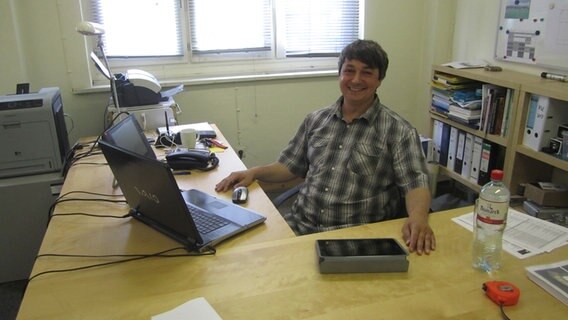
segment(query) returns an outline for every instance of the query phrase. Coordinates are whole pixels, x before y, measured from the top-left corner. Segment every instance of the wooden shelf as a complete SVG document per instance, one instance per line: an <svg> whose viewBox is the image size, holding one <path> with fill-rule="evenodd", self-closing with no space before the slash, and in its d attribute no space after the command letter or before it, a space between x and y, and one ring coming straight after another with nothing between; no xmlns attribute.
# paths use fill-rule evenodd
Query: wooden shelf
<svg viewBox="0 0 568 320"><path fill-rule="evenodd" d="M557 168L568 172L568 161L564 160L557 156L549 154L542 152L538 152L534 150L523 145L519 145L516 149L518 153L525 155L536 160Z"/></svg>
<svg viewBox="0 0 568 320"><path fill-rule="evenodd" d="M454 180L459 182L475 192L478 193L480 192L481 186L476 183L471 181L471 180L465 178L459 174L454 171L449 169L446 167L440 166L438 175L444 175Z"/></svg>
<svg viewBox="0 0 568 320"><path fill-rule="evenodd" d="M502 147L505 153L504 164L505 182L514 194L523 184L539 181L549 181L567 183L568 178L564 181L554 181L568 176L568 161L562 159L557 156L536 151L523 145L524 130L528 113L530 95L535 94L546 96L563 101L568 101L568 83L545 79L538 76L512 71L491 72L483 69L457 69L441 66L433 66L433 73L442 72L510 89L512 90L511 111L509 118L509 129L506 136L494 135L467 126L448 118L444 115L431 110L430 115L431 121L437 120L450 125L458 129L489 141ZM479 192L481 186L448 168L440 166L439 171L443 174L463 184L474 191Z"/></svg>

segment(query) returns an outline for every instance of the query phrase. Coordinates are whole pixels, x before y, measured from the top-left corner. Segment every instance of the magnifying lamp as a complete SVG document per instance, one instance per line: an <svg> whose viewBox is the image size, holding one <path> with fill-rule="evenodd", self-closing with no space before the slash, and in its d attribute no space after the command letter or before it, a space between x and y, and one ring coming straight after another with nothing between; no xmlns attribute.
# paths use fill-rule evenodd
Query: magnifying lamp
<svg viewBox="0 0 568 320"><path fill-rule="evenodd" d="M81 34L85 36L97 36L97 46L103 58L105 70L100 64L100 61L98 61L98 57L91 52L91 56L96 64L99 70L109 79L111 84L112 98L118 115L120 114L120 110L116 87L116 79L115 75L111 71L109 63L105 53L104 47L104 43L102 39L102 35L105 34L105 29L101 24L93 22L85 21L81 21L76 27L76 31Z"/></svg>

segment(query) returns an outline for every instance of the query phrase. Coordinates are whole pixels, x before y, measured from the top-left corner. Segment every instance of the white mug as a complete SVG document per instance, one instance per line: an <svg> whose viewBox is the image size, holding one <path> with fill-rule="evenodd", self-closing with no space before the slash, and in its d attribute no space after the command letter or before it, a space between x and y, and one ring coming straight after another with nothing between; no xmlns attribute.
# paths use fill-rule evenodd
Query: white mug
<svg viewBox="0 0 568 320"><path fill-rule="evenodd" d="M197 134L195 129L184 129L180 131L180 137L182 146L188 149L195 149L197 137Z"/></svg>

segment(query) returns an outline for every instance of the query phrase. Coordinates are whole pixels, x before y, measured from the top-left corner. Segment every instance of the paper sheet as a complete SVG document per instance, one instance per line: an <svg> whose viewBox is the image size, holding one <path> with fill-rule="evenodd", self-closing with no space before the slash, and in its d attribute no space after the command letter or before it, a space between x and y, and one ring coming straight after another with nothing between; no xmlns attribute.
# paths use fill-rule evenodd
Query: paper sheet
<svg viewBox="0 0 568 320"><path fill-rule="evenodd" d="M150 319L155 320L176 320L181 319L204 320L222 320L222 319L207 301L205 298L201 297L189 301L171 310L155 316Z"/></svg>
<svg viewBox="0 0 568 320"><path fill-rule="evenodd" d="M524 259L542 253L551 251L568 243L568 228L563 227L547 221L536 218L513 209L509 208L507 219L507 224L503 238L503 249L514 256L520 259ZM473 230L473 212L451 219L456 223L472 232Z"/></svg>
<svg viewBox="0 0 568 320"><path fill-rule="evenodd" d="M486 61L482 60L477 60L473 61L455 61L442 64L443 66L447 66L456 69L465 69L478 68L482 68L488 64Z"/></svg>

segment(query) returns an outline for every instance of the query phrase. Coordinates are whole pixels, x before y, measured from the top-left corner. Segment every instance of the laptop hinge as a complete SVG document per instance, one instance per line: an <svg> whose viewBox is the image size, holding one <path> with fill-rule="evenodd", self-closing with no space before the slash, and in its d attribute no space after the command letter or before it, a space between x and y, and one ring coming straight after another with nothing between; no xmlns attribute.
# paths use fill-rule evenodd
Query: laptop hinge
<svg viewBox="0 0 568 320"><path fill-rule="evenodd" d="M134 209L135 208L130 208L129 211L129 215L132 216L137 216L138 214L138 210Z"/></svg>

